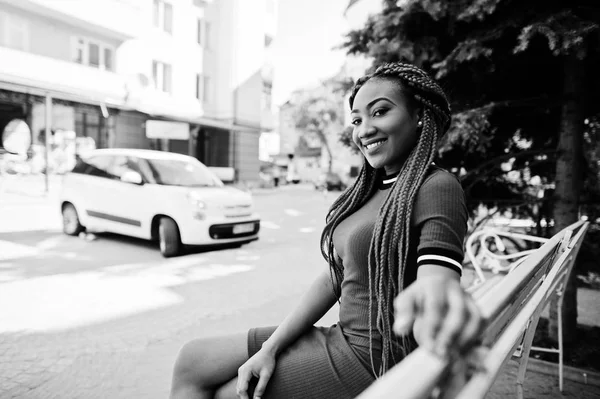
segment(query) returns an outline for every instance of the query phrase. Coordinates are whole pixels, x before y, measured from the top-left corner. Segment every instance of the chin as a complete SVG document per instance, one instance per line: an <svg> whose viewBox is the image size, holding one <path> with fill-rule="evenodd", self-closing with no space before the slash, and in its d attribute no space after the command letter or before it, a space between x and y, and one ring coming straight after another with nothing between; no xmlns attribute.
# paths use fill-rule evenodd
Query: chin
<svg viewBox="0 0 600 399"><path fill-rule="evenodd" d="M376 158L374 159L369 157L365 157L366 160L371 167L375 169L379 169L384 167L385 166L385 162L381 159Z"/></svg>

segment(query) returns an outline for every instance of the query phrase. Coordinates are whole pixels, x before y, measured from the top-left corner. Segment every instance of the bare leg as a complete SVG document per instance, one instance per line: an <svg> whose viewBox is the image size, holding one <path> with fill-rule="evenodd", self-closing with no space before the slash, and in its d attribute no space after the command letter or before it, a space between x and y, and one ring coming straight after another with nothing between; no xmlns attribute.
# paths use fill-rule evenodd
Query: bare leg
<svg viewBox="0 0 600 399"><path fill-rule="evenodd" d="M171 399L213 399L217 390L223 385L236 378L238 368L248 359L247 338L247 333L229 336L201 339L191 341L184 345L180 351L174 367L171 391Z"/></svg>
<svg viewBox="0 0 600 399"><path fill-rule="evenodd" d="M235 378L223 385L216 391L214 399L238 399L237 390L237 378ZM250 398L252 398L253 388L248 393Z"/></svg>

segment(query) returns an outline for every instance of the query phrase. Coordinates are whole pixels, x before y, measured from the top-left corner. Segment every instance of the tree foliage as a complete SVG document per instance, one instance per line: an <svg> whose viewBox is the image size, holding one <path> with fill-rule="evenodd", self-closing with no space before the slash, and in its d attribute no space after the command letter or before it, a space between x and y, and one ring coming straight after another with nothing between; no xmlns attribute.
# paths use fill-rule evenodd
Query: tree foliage
<svg viewBox="0 0 600 399"><path fill-rule="evenodd" d="M540 189L552 187L561 114L563 69L562 57L574 52L582 61L583 67L590 71L599 66L600 3L584 0L566 2L555 0L459 0L450 2L438 0L410 0L405 2L385 1L381 14L371 16L363 28L348 33L344 45L349 53L372 56L374 67L384 62L401 61L419 65L438 79L448 94L452 105L453 123L440 148L439 162L458 173L462 170L464 183L472 210L482 203L489 206L514 207L519 212L529 213L526 204L540 200L523 177L540 176L534 180ZM590 77L586 98L588 118L600 114L599 99L600 80Z"/></svg>
<svg viewBox="0 0 600 399"><path fill-rule="evenodd" d="M596 0L412 0L402 1L384 0L381 13L370 17L363 28L349 32L343 45L349 53L373 57L373 67L385 62L400 61L418 65L436 77L450 98L454 117L449 131L441 143L438 162L461 176L470 208L474 210L481 205L512 210L514 214L545 220L559 229L575 221L580 210L596 219L600 202L598 124L600 113L600 81L595 74L600 68L600 3ZM566 321L574 326L574 289L565 293Z"/></svg>
<svg viewBox="0 0 600 399"><path fill-rule="evenodd" d="M302 135L301 140L305 143L318 140L323 148L328 153L328 168L331 172L333 156L332 151L332 142L339 139L339 135L343 130L344 111L342 101L343 95L349 88L350 82L337 77L324 81L319 87L296 93L293 103L294 109L293 115L295 127L300 131Z"/></svg>

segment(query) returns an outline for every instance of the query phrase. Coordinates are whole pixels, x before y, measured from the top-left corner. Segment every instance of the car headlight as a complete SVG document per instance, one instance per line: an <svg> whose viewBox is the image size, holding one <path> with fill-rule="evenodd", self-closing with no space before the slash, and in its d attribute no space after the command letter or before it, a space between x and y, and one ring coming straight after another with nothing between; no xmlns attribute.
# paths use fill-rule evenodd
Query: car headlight
<svg viewBox="0 0 600 399"><path fill-rule="evenodd" d="M197 209L206 209L206 203L202 200L200 195L199 195L195 192L190 192L188 195L188 200L190 201L191 205L195 207Z"/></svg>

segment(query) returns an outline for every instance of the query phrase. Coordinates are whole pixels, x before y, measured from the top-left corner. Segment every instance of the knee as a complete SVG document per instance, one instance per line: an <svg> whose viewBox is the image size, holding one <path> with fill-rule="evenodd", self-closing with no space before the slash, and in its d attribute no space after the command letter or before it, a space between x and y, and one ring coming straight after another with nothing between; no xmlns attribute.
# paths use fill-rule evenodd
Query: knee
<svg viewBox="0 0 600 399"><path fill-rule="evenodd" d="M202 385L202 366L205 355L205 344L200 340L194 340L186 343L180 350L175 361L173 373L174 375L174 381L184 384Z"/></svg>

